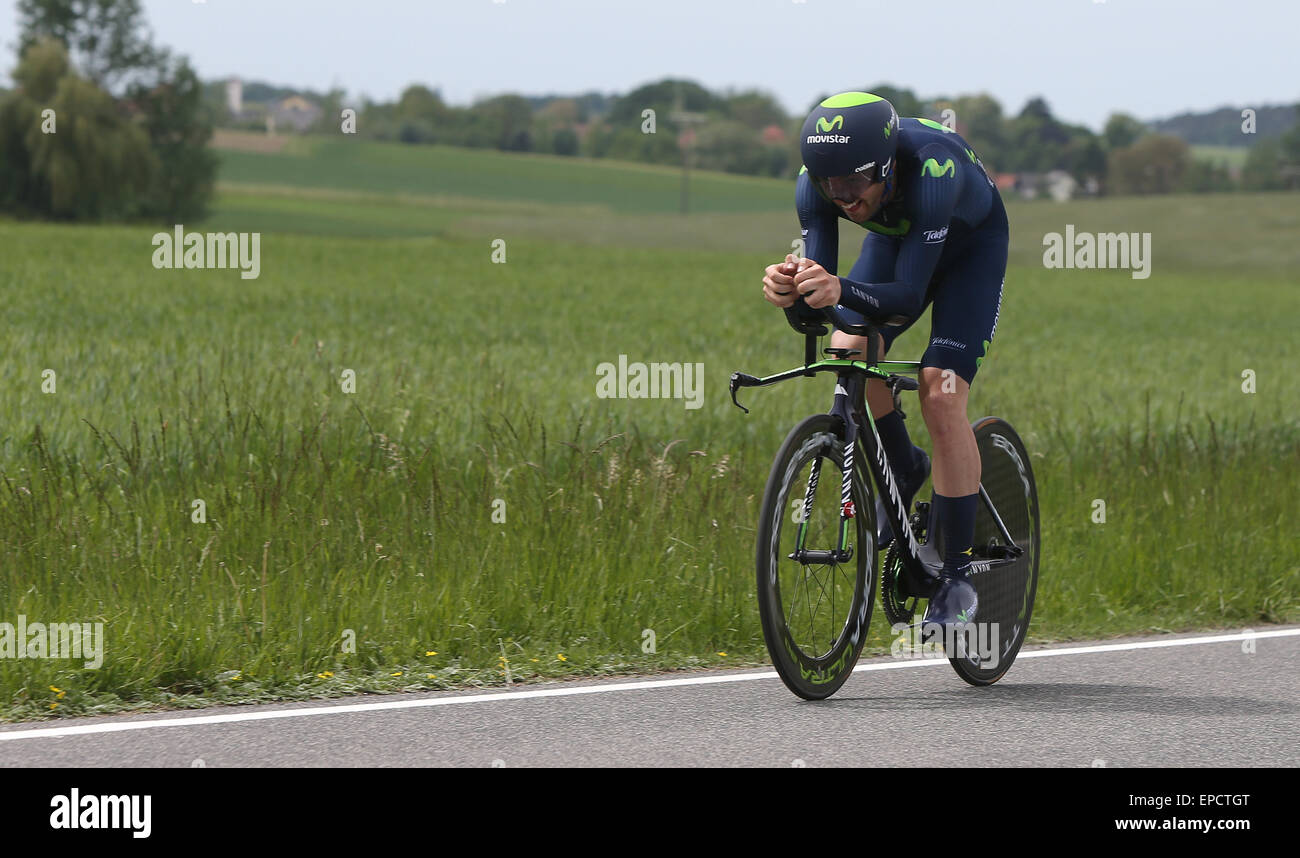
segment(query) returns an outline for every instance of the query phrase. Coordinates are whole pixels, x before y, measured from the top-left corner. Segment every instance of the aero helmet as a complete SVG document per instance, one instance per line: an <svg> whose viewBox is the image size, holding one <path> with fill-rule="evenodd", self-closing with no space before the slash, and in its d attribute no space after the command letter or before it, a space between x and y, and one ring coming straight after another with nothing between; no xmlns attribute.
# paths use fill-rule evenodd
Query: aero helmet
<svg viewBox="0 0 1300 858"><path fill-rule="evenodd" d="M827 180L833 177L853 177L860 186L887 180L892 177L899 130L898 116L892 105L884 98L866 92L843 92L825 99L808 116L802 128L800 148L803 162L809 175L823 192L828 193Z"/></svg>

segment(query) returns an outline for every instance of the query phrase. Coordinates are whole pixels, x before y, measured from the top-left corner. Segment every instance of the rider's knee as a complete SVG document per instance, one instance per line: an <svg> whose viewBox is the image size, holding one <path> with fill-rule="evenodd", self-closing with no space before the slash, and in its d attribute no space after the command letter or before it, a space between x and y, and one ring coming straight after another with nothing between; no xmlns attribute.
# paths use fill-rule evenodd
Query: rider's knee
<svg viewBox="0 0 1300 858"><path fill-rule="evenodd" d="M961 379L950 372L931 367L924 367L922 374L919 396L922 413L927 424L935 423L941 425L946 422L965 422L969 387Z"/></svg>

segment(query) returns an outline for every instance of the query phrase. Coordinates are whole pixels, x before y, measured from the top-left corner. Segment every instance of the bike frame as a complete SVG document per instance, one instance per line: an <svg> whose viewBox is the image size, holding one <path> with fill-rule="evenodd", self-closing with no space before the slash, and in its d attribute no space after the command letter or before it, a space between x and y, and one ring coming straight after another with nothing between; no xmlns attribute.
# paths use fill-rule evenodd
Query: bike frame
<svg viewBox="0 0 1300 858"><path fill-rule="evenodd" d="M817 360L817 339L827 331L823 326L796 322L793 316L790 323L805 336L805 365L760 379L737 371L731 375L729 388L734 405L749 413L737 400L738 388L767 386L800 377L813 377L822 372L836 373L835 396L829 413L843 421L845 440L837 547L829 550L805 549L807 521L819 478L821 458L815 460L810 471L794 552L789 557L801 563L846 563L854 553L847 543L851 521L857 514L852 502L853 479L862 479L863 465L878 489L894 534L903 534L906 549L899 554L905 569L919 581L927 573L925 564L873 420L869 419L863 407L866 381L872 378L887 382L896 396L899 389L917 390L917 384L906 376L920 376L920 361L865 361L842 358ZM978 493L1005 544L971 563L972 572L982 572L1015 562L1025 551L1015 543L981 482ZM868 337L868 356L876 353L880 334L874 325L855 325L848 323L832 308L824 308L836 327L850 334Z"/></svg>

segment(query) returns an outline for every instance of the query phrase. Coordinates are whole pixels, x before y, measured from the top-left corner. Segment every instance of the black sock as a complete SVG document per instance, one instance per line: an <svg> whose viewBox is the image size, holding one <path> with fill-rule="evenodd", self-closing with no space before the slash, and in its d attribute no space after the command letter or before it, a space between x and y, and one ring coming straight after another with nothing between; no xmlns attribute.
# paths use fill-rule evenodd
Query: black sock
<svg viewBox="0 0 1300 858"><path fill-rule="evenodd" d="M890 463L896 479L901 483L903 475L909 474L915 466L914 449L901 414L896 410L892 410L886 415L874 420L885 453Z"/></svg>
<svg viewBox="0 0 1300 858"><path fill-rule="evenodd" d="M934 498L935 512L940 522L943 535L944 569L954 571L969 562L974 539L975 521L978 493L958 497L949 497L935 493Z"/></svg>

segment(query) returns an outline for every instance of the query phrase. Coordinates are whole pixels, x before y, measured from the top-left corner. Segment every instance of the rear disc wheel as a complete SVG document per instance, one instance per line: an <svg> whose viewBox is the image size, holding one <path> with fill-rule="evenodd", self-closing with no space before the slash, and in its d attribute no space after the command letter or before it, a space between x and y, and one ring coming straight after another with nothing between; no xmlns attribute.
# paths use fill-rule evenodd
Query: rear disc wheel
<svg viewBox="0 0 1300 858"><path fill-rule="evenodd" d="M957 639L958 652L950 654L950 663L961 678L973 685L989 685L999 680L1011 666L1023 642L1032 616L1041 553L1038 496L1029 456L1018 434L1007 422L995 417L986 417L974 422L973 428L981 459L981 483L1011 537L1024 553L1013 562L980 571L972 570L971 581L977 590L979 607L970 631ZM1006 545L987 505L980 499L977 506L973 556L989 558L991 550Z"/></svg>

